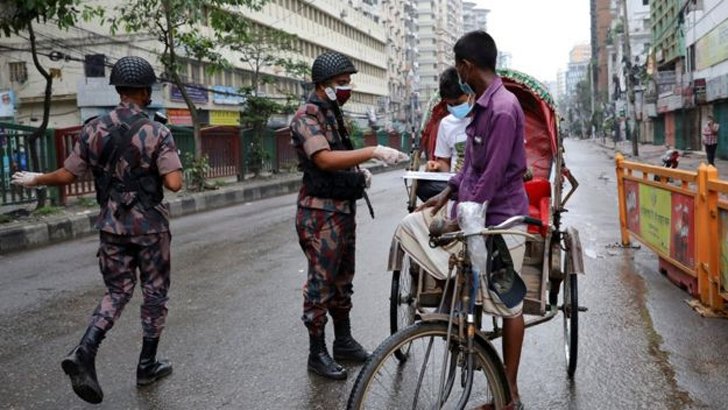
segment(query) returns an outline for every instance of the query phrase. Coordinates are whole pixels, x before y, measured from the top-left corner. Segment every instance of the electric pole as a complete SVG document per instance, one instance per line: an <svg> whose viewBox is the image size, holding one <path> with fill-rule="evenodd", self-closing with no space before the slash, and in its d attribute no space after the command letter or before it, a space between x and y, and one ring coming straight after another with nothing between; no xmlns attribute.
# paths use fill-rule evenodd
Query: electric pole
<svg viewBox="0 0 728 410"><path fill-rule="evenodd" d="M629 35L629 25L628 8L627 6L628 0L622 0L623 8L623 51L626 57L622 59L626 61L627 69L627 73L625 76L625 82L628 99L627 110L628 115L635 121L635 94L633 86L631 83L631 66L632 62L631 47ZM629 121L628 121L624 130L629 134L632 141L632 155L637 158L639 149L638 145L637 136L629 131Z"/></svg>

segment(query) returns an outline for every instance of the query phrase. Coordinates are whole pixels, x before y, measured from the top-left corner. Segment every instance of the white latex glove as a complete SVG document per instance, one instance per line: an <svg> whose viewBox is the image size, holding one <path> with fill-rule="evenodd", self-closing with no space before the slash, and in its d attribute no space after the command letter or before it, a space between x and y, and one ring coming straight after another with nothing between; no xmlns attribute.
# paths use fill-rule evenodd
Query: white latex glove
<svg viewBox="0 0 728 410"><path fill-rule="evenodd" d="M25 171L15 172L12 176L11 183L17 185L21 185L27 188L36 186L37 184L35 181L38 176L42 175L42 173L31 172Z"/></svg>
<svg viewBox="0 0 728 410"><path fill-rule="evenodd" d="M379 145L375 149L373 153L373 157L384 162L386 166L387 165L393 165L405 161L409 161L409 156L404 153L392 148Z"/></svg>
<svg viewBox="0 0 728 410"><path fill-rule="evenodd" d="M361 168L360 171L363 175L364 173L365 181L365 188L368 189L371 187L372 179L372 173L368 170L364 168Z"/></svg>

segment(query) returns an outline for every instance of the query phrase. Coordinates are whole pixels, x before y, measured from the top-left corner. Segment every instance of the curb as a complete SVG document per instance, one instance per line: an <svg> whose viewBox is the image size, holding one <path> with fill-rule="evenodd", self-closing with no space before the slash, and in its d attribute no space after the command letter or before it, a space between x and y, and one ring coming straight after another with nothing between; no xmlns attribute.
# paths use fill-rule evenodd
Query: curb
<svg viewBox="0 0 728 410"><path fill-rule="evenodd" d="M240 184L235 186L218 190L195 193L175 198L167 202L171 218L173 218L235 205L297 192L301 184L301 177L298 173L290 176L273 181L264 181ZM42 222L20 223L7 227L0 227L0 255L8 253L42 246L87 236L98 232L94 227L98 211L93 210L77 215L52 218ZM374 174L405 169L408 163L403 163L389 168L379 164L364 167Z"/></svg>

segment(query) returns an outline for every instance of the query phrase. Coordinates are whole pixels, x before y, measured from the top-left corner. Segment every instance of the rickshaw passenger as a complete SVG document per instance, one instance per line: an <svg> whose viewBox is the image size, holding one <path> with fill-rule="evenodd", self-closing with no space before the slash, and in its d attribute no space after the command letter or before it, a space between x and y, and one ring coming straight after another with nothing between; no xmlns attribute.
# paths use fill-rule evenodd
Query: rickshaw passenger
<svg viewBox="0 0 728 410"><path fill-rule="evenodd" d="M439 82L439 91L442 101L446 103L449 114L441 120L438 129L433 159L426 162L426 172L457 172L462 166L466 137L465 130L471 119L468 115L473 102L470 97L461 90L456 69L451 66L441 74ZM417 195L419 199L425 201L446 189L447 182L422 180L417 183Z"/></svg>
<svg viewBox="0 0 728 410"><path fill-rule="evenodd" d="M489 202L485 225L496 225L513 216L528 214L528 200L522 178L527 169L524 136L524 114L516 96L506 89L496 71L497 48L493 38L484 31L473 31L460 38L454 46L456 65L463 91L477 101L471 107L473 118L466 130L467 138L463 168L449 181L446 189L423 204L418 210L430 208L433 214L441 210L450 198L460 201ZM517 385L517 377L524 334L524 322L522 314L522 302L510 310L496 300L490 301L483 300L483 310L503 317L503 352L506 374L510 384L515 408L522 408ZM519 236L503 236L508 245L516 272L520 273L525 251L525 240ZM406 218L402 224L416 220L417 212ZM427 239L419 245L427 249Z"/></svg>

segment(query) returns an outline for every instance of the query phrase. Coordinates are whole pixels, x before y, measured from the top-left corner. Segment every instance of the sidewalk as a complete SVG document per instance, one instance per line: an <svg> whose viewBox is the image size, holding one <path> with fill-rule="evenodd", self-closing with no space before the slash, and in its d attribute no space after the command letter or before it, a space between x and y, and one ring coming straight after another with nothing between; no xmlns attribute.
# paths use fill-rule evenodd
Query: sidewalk
<svg viewBox="0 0 728 410"><path fill-rule="evenodd" d="M636 158L632 156L632 147L630 141L621 141L617 144L616 149L612 142L608 142L604 144L598 139L592 140L582 140L591 142L600 147L612 160L617 152L621 152L627 160L632 161L661 166L662 164L661 159L667 150L666 145L640 144L638 151L639 155ZM706 155L704 151L687 151L679 150L681 155L679 161L678 169L696 171L701 162L707 164ZM715 164L718 171L718 175L724 177L728 176L728 161L716 157Z"/></svg>
<svg viewBox="0 0 728 410"><path fill-rule="evenodd" d="M293 173L274 177L264 180L248 180L225 186L219 189L201 192L183 192L175 193L165 192L165 197L172 218L258 200L298 192L301 182L301 173ZM89 209L68 210L61 215L56 215L38 220L22 220L0 225L0 255L15 251L32 248L90 235L98 232L94 227L99 208L95 206ZM386 167L380 164L369 163L363 165L374 174L403 169L409 164L405 162L396 166Z"/></svg>

